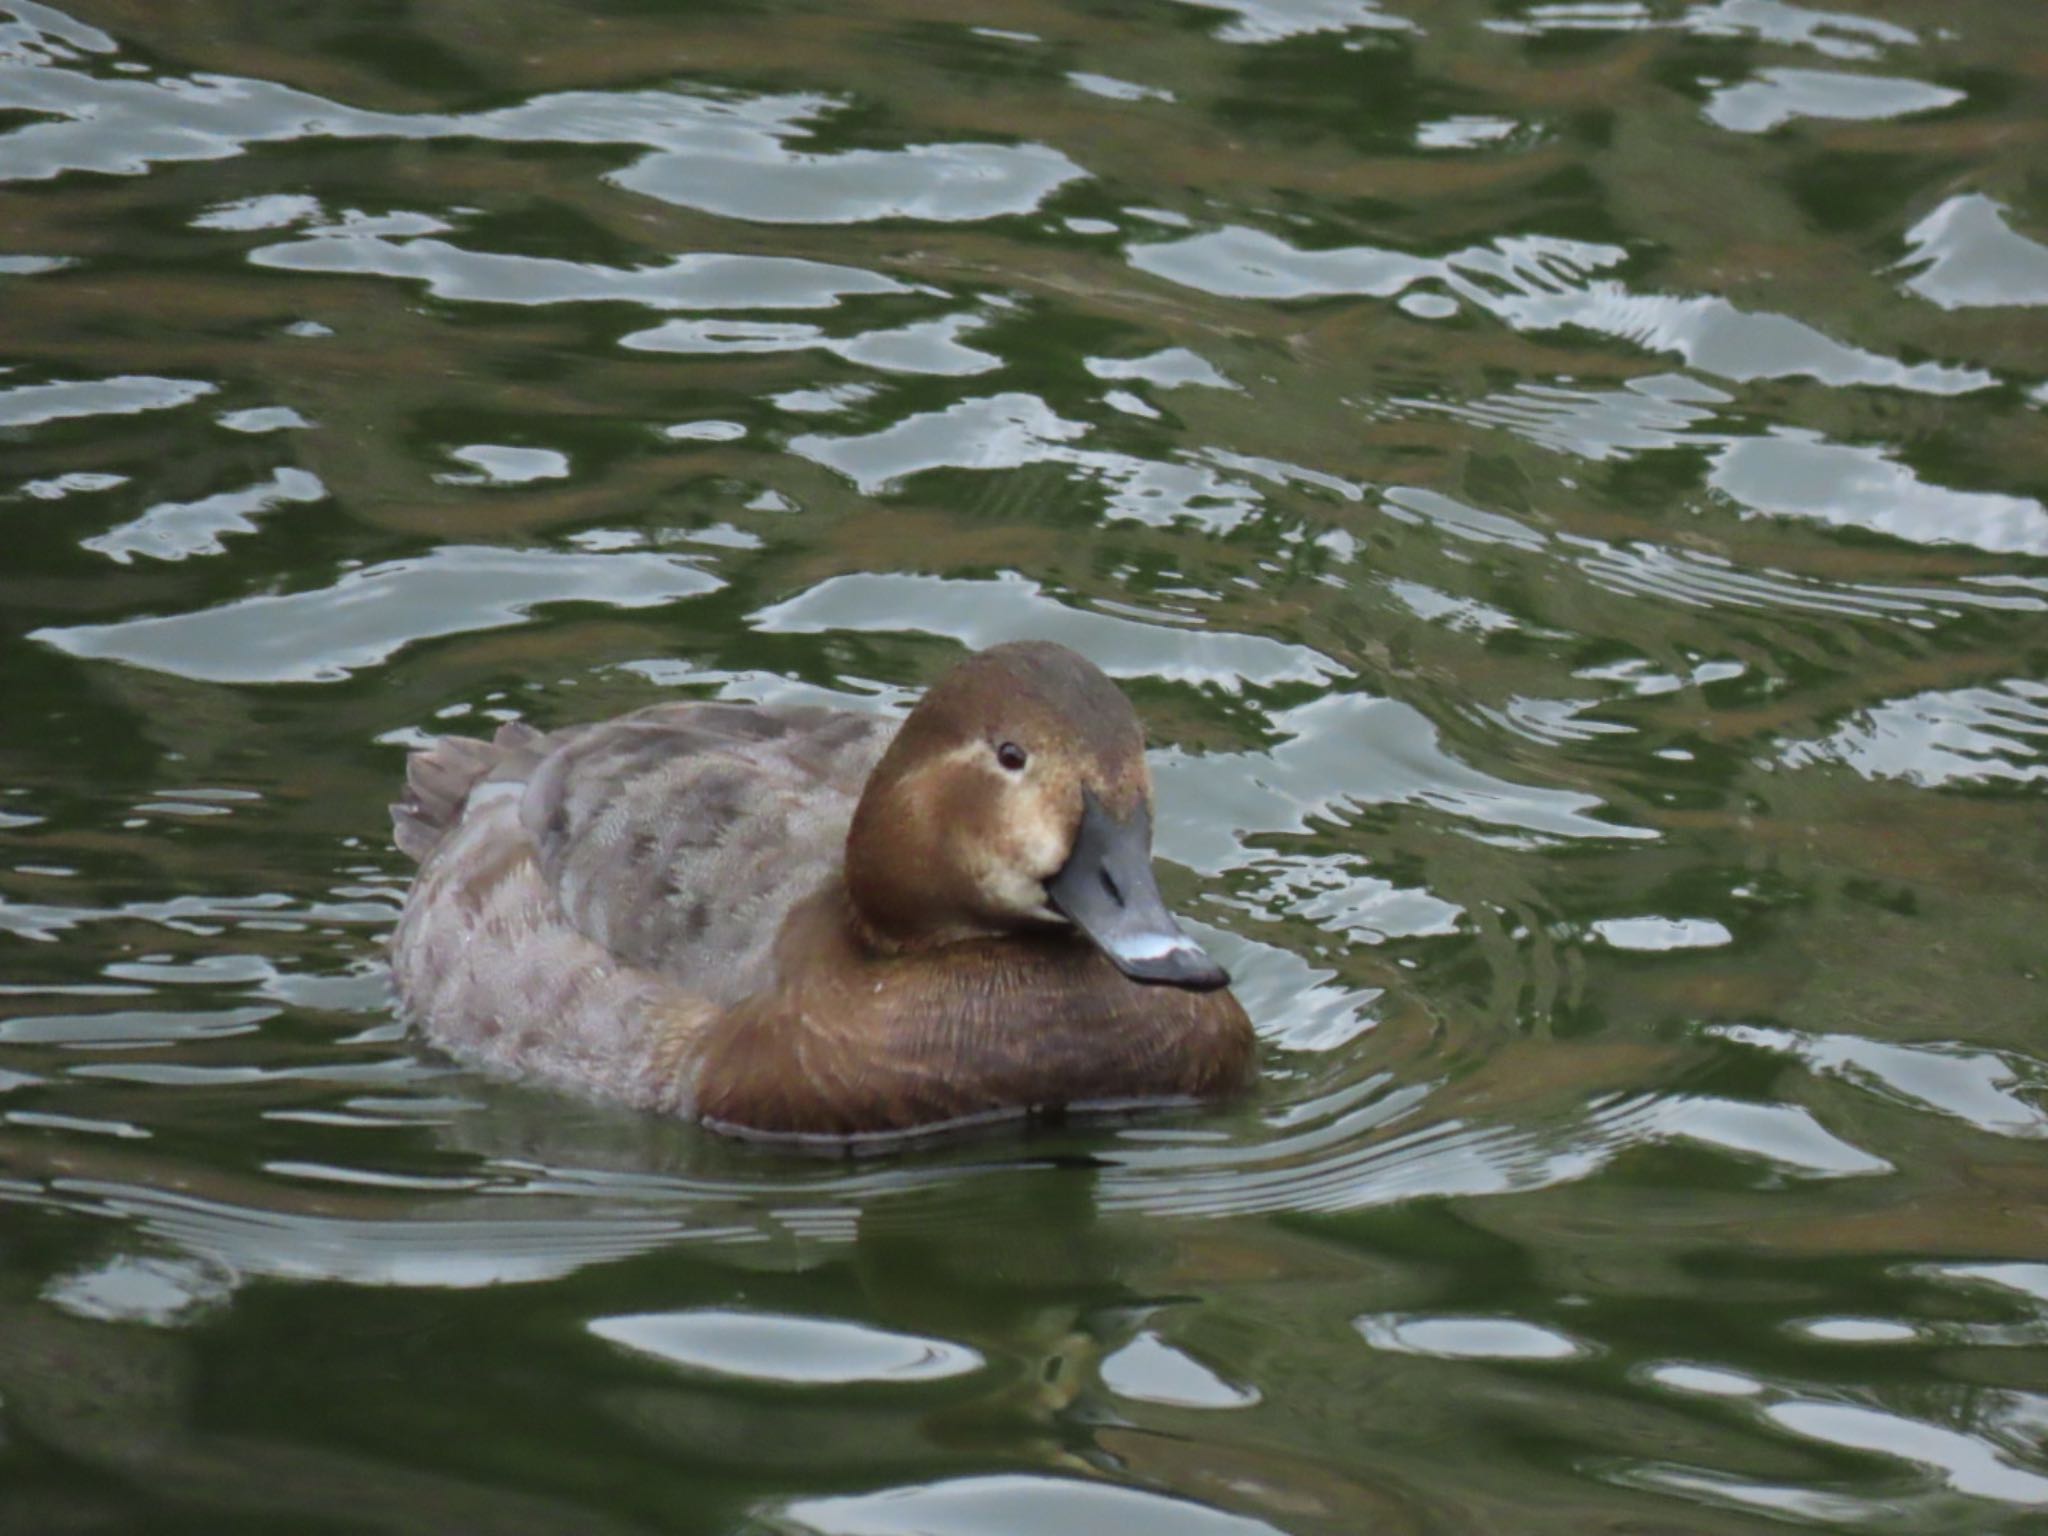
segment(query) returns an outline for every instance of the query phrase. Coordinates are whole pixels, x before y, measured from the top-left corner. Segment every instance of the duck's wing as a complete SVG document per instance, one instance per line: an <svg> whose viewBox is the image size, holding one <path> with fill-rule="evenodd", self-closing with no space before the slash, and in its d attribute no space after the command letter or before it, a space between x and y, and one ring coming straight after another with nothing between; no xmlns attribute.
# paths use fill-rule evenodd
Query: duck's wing
<svg viewBox="0 0 2048 1536"><path fill-rule="evenodd" d="M503 724L491 741L447 735L408 757L404 796L389 806L396 846L423 866L461 820L474 790L495 779L523 783L544 756L547 736L522 722Z"/></svg>
<svg viewBox="0 0 2048 1536"><path fill-rule="evenodd" d="M406 1006L436 1042L487 1067L670 1113L691 1113L692 1055L712 1019L767 979L771 948L789 906L838 870L852 804L895 728L894 720L837 711L692 704L656 707L609 722L544 734L520 723L503 727L492 742L448 736L410 758L404 797L392 807L396 842L422 864L390 946L393 979Z"/></svg>
<svg viewBox="0 0 2048 1536"><path fill-rule="evenodd" d="M534 739L518 739L501 750L498 744L450 738L416 756L405 800L393 808L400 843L410 851L424 844L425 856L391 941L391 971L399 996L431 1040L481 1066L667 1113L691 1114L695 1075L687 1062L714 1010L682 989L640 967L623 964L566 920L543 880L531 841L519 820L520 772L536 764Z"/></svg>
<svg viewBox="0 0 2048 1536"><path fill-rule="evenodd" d="M525 778L518 816L534 848L540 875L568 923L623 963L669 978L715 1006L727 1005L762 985L776 935L790 907L840 869L846 832L862 785L897 727L890 718L847 711L697 703L658 706L611 721L552 733Z"/></svg>

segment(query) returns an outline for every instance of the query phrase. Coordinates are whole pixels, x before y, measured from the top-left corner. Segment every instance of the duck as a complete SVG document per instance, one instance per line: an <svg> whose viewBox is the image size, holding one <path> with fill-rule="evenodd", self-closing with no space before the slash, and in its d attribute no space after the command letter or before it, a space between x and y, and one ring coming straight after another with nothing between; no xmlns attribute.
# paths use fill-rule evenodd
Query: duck
<svg viewBox="0 0 2048 1536"><path fill-rule="evenodd" d="M404 795L391 808L395 844L419 865L389 947L400 1007L433 1045L488 1072L692 1121L731 1137L852 1145L989 1122L1222 1100L1243 1091L1254 1075L1254 1030L1224 971L1179 924L1160 894L1152 863L1153 787L1140 720L1125 694L1090 660L1055 642L999 643L960 660L902 717L811 705L688 700L551 731L512 721L488 740L446 735L408 758Z"/></svg>

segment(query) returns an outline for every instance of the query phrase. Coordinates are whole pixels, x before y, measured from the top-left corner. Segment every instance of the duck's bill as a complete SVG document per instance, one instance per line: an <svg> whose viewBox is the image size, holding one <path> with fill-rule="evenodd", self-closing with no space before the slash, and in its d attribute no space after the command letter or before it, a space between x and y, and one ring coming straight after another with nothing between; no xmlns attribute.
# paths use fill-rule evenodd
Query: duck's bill
<svg viewBox="0 0 2048 1536"><path fill-rule="evenodd" d="M1227 986L1230 976L1181 930L1159 893L1152 869L1150 810L1141 802L1128 817L1117 819L1089 792L1084 792L1084 815L1069 861L1045 884L1050 904L1086 935L1126 975L1134 980L1204 991Z"/></svg>

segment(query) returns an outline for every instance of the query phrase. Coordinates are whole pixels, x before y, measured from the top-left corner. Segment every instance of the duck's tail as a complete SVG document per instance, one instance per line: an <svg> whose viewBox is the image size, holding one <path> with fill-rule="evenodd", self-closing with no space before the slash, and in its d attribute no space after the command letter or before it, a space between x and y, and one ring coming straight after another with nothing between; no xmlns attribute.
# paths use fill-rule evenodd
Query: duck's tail
<svg viewBox="0 0 2048 1536"><path fill-rule="evenodd" d="M460 818L472 792L487 779L517 779L539 759L545 734L520 721L503 724L490 742L464 736L442 736L429 747L408 755L404 796L390 806L395 844L417 862L423 862Z"/></svg>

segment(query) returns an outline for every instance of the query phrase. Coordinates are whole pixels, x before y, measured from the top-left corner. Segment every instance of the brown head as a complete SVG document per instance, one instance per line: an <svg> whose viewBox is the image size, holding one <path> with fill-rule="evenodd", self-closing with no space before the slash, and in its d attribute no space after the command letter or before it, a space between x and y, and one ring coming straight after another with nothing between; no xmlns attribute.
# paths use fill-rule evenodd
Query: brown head
<svg viewBox="0 0 2048 1536"><path fill-rule="evenodd" d="M1180 930L1159 895L1151 869L1151 783L1141 726L1127 699L1099 669L1075 652L1050 642L1017 642L973 654L941 679L914 709L871 776L850 827L846 859L847 885L857 913L874 938L891 949L922 949L965 939L1071 924L1132 979L1202 989L1224 986L1229 978Z"/></svg>

